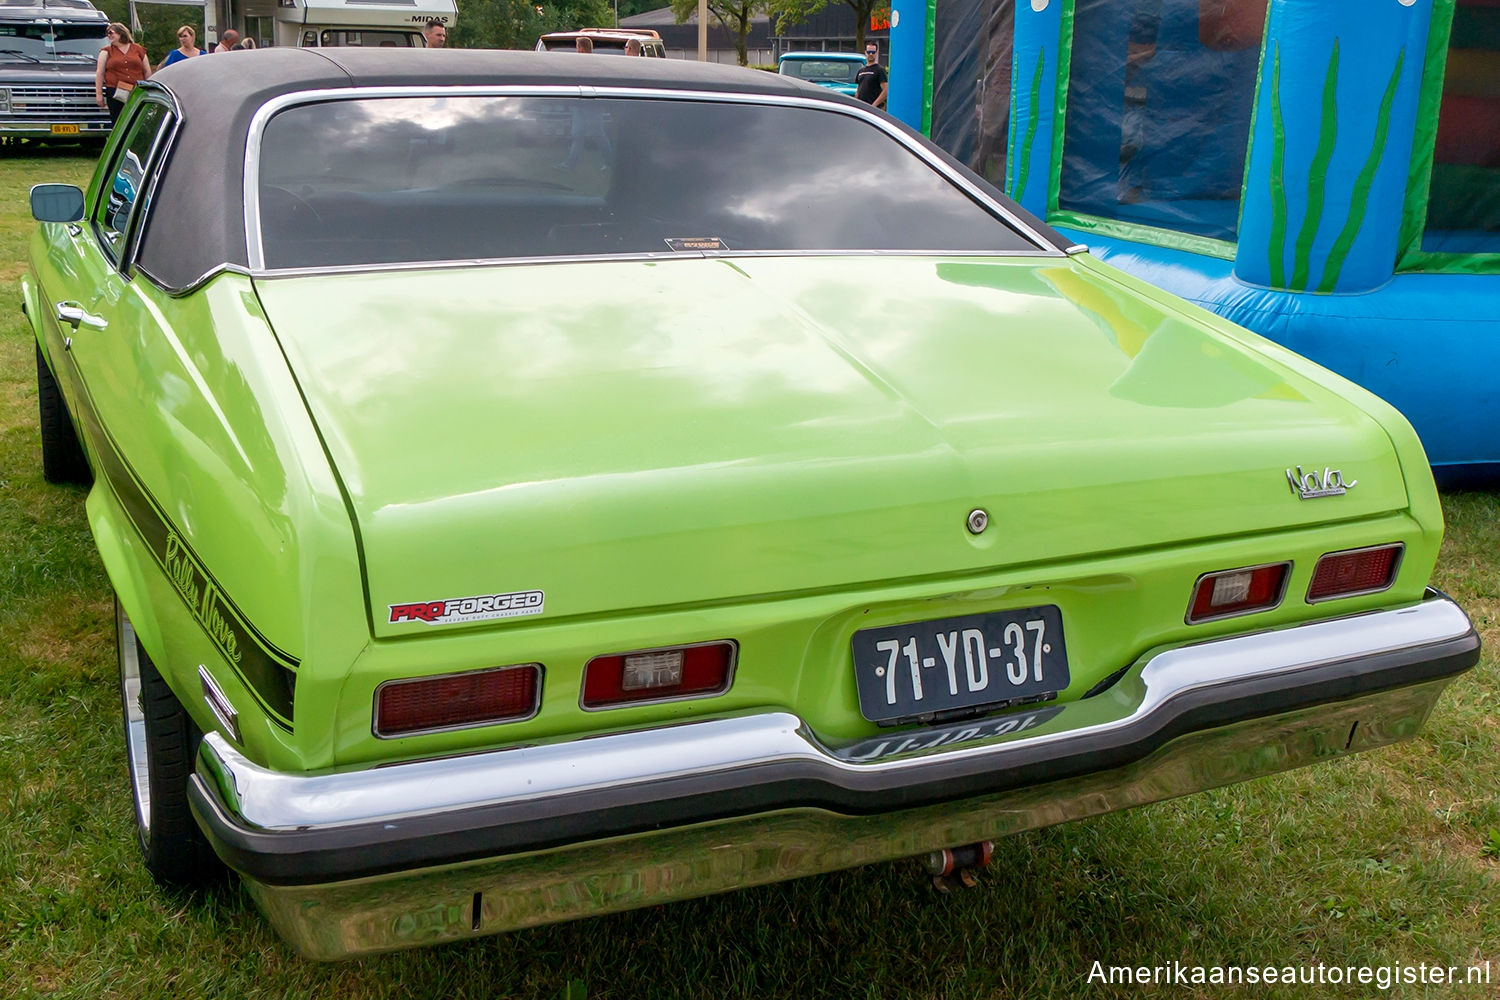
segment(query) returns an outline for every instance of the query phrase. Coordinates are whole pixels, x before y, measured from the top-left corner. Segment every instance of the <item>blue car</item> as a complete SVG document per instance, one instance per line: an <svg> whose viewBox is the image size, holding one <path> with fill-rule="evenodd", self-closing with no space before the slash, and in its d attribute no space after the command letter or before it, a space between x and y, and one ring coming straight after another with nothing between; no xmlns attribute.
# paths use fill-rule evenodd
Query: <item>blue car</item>
<svg viewBox="0 0 1500 1000"><path fill-rule="evenodd" d="M865 63L864 57L855 53L831 52L789 52L778 58L778 73L830 88L848 96L854 96L856 91L855 75Z"/></svg>

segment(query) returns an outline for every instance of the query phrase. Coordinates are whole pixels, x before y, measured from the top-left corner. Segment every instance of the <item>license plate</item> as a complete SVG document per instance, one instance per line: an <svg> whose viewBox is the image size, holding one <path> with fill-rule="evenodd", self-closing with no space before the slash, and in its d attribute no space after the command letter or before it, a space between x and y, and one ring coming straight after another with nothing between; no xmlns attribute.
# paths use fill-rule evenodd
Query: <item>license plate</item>
<svg viewBox="0 0 1500 1000"><path fill-rule="evenodd" d="M1066 688L1070 679L1059 607L1044 606L865 629L854 634L852 644L861 714L869 721L886 722L1048 695Z"/></svg>
<svg viewBox="0 0 1500 1000"><path fill-rule="evenodd" d="M55 124L51 126L51 134L58 135L75 135L79 134L79 127L75 124Z"/></svg>

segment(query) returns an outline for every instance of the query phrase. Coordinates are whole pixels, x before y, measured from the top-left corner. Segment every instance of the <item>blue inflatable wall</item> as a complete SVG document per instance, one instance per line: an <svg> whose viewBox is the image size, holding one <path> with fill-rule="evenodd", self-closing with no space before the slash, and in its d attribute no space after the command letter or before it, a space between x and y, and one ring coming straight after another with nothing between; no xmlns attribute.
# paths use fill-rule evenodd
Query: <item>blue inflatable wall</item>
<svg viewBox="0 0 1500 1000"><path fill-rule="evenodd" d="M1097 255L1303 354L1386 398L1412 420L1440 477L1500 483L1500 29L1500 0L896 0L891 109Z"/></svg>

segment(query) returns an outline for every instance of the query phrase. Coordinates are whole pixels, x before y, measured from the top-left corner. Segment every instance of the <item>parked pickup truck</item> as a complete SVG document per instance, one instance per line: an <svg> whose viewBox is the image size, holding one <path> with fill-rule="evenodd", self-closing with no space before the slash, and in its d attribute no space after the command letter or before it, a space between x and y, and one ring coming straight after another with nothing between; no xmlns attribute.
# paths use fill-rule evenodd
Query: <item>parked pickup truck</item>
<svg viewBox="0 0 1500 1000"><path fill-rule="evenodd" d="M0 137L63 138L105 138L112 127L107 110L96 105L94 91L94 61L106 40L107 16L84 0L0 0Z"/></svg>

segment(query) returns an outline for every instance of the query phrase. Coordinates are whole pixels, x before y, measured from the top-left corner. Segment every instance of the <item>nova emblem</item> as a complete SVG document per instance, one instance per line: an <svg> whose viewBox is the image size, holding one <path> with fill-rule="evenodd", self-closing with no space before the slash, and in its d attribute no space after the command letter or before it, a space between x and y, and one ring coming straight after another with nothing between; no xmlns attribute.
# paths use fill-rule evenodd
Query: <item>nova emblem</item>
<svg viewBox="0 0 1500 1000"><path fill-rule="evenodd" d="M1342 495L1357 485L1357 480L1344 481L1340 470L1332 470L1326 467L1321 473L1315 470L1304 473L1303 469L1299 464L1294 471L1290 468L1286 470L1286 476L1291 490L1303 500L1324 497Z"/></svg>

